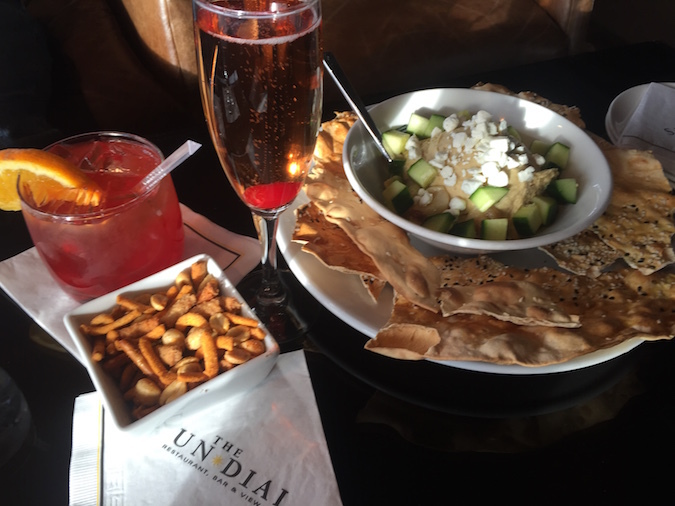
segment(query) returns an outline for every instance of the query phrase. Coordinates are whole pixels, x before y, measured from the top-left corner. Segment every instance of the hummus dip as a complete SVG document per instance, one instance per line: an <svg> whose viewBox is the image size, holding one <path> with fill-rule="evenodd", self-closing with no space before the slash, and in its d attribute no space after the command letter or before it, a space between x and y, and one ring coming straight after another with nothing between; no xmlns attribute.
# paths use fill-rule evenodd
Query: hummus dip
<svg viewBox="0 0 675 506"><path fill-rule="evenodd" d="M478 228L483 219L509 218L536 195L542 194L551 181L559 177L557 168L542 169L544 157L537 154L530 154L517 135L503 119L494 121L490 112L481 110L473 115L466 113L453 113L444 120L442 128L435 128L429 138L421 139L413 134L406 143L406 172L421 157L438 170L438 175L426 189L412 183L411 192L415 203L406 213L406 217L417 223L423 222L425 218L443 212L449 212L457 217L458 221L474 219ZM469 197L483 186L501 187L509 189L506 195L482 213Z"/></svg>

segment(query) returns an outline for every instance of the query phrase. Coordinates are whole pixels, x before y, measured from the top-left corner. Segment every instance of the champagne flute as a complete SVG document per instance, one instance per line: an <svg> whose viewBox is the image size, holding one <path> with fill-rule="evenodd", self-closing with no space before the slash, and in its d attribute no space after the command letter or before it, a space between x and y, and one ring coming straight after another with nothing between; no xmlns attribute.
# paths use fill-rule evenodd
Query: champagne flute
<svg viewBox="0 0 675 506"><path fill-rule="evenodd" d="M289 207L299 193L310 167L320 124L322 95L321 14L320 0L193 0L201 98L211 137L220 161L229 181L242 201L250 208L257 226L262 248L261 269L255 272L258 280L244 279L238 288L281 345L303 333L278 272L276 234L279 214Z"/></svg>

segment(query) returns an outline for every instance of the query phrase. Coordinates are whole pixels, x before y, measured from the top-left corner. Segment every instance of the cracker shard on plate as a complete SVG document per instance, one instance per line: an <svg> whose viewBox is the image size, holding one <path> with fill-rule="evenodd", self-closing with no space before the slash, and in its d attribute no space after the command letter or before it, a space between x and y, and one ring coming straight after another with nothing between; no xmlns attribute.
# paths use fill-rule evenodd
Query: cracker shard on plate
<svg viewBox="0 0 675 506"><path fill-rule="evenodd" d="M398 292L414 303L433 311L438 311L439 305L436 295L439 284L439 274L436 268L428 259L412 246L406 233L398 227L384 219L361 200L351 187L344 173L341 155L341 147L351 122L352 116L341 114L334 120L323 124L319 142L315 151L315 164L307 179L304 189L309 199L321 212L327 221L340 227L359 249L372 260L384 279Z"/></svg>
<svg viewBox="0 0 675 506"><path fill-rule="evenodd" d="M672 243L675 227L672 214L675 207L675 196L663 172L661 164L650 152L618 148L600 143L612 171L614 186L609 205L604 214L588 229L573 237L555 244L540 248L554 258L560 266L576 273L596 277L617 260L622 259L630 266L647 275L662 269L675 261Z"/></svg>
<svg viewBox="0 0 675 506"><path fill-rule="evenodd" d="M311 202L296 209L296 223L293 235L293 240L302 244L302 250L313 255L326 266L344 273L358 274L364 286L373 299L377 300L386 283L380 271L371 258L360 250L344 231L337 225L327 221L317 206Z"/></svg>
<svg viewBox="0 0 675 506"><path fill-rule="evenodd" d="M416 307L400 296L396 297L391 318L374 339L366 343L366 349L395 358L480 361L506 365L541 366L564 362L591 352L611 347L631 339L650 340L671 339L675 333L675 300L661 296L672 274L658 273L626 283L633 270L605 273L595 279L546 268L524 270L506 266L487 257L455 263L442 275L445 282L454 278L461 280L464 272L471 272L471 261L479 268L486 269L486 285L503 281L528 281L557 296L556 303L560 310L579 316L580 326L575 328L543 325L522 325L495 318L487 314L455 314L447 317Z"/></svg>
<svg viewBox="0 0 675 506"><path fill-rule="evenodd" d="M601 240L620 253L627 264L645 274L650 274L659 270L675 261L675 254L672 247L672 239L675 232L675 223L672 218L675 207L675 196L664 174L660 162L649 152L616 148L603 150L611 166L614 183L612 195L608 209L591 227Z"/></svg>

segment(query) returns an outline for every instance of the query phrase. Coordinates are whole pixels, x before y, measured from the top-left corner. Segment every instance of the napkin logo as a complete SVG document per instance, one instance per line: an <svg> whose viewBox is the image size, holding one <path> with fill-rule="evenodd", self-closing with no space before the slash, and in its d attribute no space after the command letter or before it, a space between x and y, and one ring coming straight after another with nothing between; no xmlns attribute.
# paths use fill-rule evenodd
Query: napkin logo
<svg viewBox="0 0 675 506"><path fill-rule="evenodd" d="M285 506L289 491L277 485L273 480L261 477L255 469L245 464L243 449L217 435L209 442L199 438L182 427L171 443L163 443L162 448L172 456L177 458L204 477L209 478L212 484L217 485L234 494L245 503L260 506L266 505L277 506Z"/></svg>

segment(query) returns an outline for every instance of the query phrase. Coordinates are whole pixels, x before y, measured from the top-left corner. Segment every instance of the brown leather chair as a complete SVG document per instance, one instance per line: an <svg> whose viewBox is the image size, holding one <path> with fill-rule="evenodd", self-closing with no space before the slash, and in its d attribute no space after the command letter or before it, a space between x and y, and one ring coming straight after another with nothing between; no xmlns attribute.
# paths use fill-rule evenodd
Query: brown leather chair
<svg viewBox="0 0 675 506"><path fill-rule="evenodd" d="M187 121L203 121L197 83L191 0L24 0L28 10L42 24L52 43L54 63L54 80L51 121L65 131L94 127L126 130L141 133L175 128ZM426 85L425 74L440 66L450 75L459 76L552 58L584 49L586 27L593 5L592 0L322 0L324 48L334 53L359 92L365 97ZM340 97L332 83L326 82L325 101L329 105Z"/></svg>

